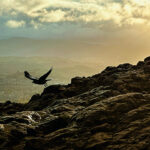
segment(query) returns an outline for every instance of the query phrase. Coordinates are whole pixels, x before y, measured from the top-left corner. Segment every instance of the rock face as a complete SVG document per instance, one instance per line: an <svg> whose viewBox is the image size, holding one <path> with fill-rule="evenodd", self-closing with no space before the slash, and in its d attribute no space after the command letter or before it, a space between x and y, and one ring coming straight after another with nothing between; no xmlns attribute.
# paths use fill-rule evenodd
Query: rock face
<svg viewBox="0 0 150 150"><path fill-rule="evenodd" d="M19 104L8 102L0 105L0 149L5 150L82 150L150 150L150 71L150 57L148 57L143 61L138 62L137 65L123 64L116 67L108 67L100 73L91 77L85 78L76 77L72 79L71 83L68 85L53 85L46 88L41 95L34 95L27 104Z"/></svg>

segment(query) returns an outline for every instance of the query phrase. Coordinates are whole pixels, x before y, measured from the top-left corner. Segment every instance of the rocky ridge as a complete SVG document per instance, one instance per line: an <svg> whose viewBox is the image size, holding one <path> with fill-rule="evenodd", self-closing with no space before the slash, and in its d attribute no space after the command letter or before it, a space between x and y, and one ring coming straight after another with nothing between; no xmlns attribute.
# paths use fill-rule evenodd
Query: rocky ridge
<svg viewBox="0 0 150 150"><path fill-rule="evenodd" d="M41 95L38 94L33 96L27 104L20 104L8 102L0 104L0 149L5 150L82 150L126 150L150 150L150 68L150 57L148 57L143 61L138 62L137 65L126 64L122 64L116 67L108 67L100 73L91 77L85 78L77 77L72 79L71 83L67 85L53 85L45 88Z"/></svg>

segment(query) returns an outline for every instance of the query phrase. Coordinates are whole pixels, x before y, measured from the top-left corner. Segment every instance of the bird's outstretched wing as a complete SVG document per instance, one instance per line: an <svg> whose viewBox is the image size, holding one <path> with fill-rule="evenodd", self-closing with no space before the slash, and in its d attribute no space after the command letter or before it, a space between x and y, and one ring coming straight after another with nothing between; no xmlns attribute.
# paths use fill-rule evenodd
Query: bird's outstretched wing
<svg viewBox="0 0 150 150"><path fill-rule="evenodd" d="M24 71L24 73L25 77L32 80L36 80L37 79L33 77L26 71Z"/></svg>
<svg viewBox="0 0 150 150"><path fill-rule="evenodd" d="M53 68L51 68L48 72L39 78L39 81L41 81L45 80L52 71Z"/></svg>

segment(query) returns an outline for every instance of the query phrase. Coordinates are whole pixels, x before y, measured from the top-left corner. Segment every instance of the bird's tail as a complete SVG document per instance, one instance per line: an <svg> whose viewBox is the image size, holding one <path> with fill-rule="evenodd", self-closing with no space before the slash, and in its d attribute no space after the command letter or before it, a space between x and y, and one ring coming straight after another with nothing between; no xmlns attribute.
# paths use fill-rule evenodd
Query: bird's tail
<svg viewBox="0 0 150 150"><path fill-rule="evenodd" d="M45 81L49 81L53 79L48 79Z"/></svg>

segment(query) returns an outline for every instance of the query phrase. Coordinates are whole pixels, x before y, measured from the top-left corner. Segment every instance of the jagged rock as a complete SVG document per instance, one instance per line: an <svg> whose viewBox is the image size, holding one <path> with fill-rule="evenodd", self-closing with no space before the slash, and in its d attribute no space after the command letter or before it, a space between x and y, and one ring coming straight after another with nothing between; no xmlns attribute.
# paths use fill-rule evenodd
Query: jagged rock
<svg viewBox="0 0 150 150"><path fill-rule="evenodd" d="M31 101L36 101L36 100L41 98L42 97L38 94L34 95L33 95L30 100Z"/></svg>
<svg viewBox="0 0 150 150"><path fill-rule="evenodd" d="M5 104L0 103L0 149L9 150L78 150L98 150L102 149L107 150L146 150L150 149L150 102L150 57L147 57L144 61L140 61L136 66L126 63L127 64L122 64L116 67L108 67L102 72L91 77L77 77L72 79L70 84L66 85L53 85L45 88L42 94L34 95L27 104L18 104L9 102L3 103Z"/></svg>
<svg viewBox="0 0 150 150"><path fill-rule="evenodd" d="M68 118L64 116L60 116L62 117L53 117L52 119L52 117L48 120L47 120L38 126L36 129L38 132L38 130L44 132L42 133L47 134L62 128L65 128L68 124Z"/></svg>
<svg viewBox="0 0 150 150"><path fill-rule="evenodd" d="M36 136L37 132L36 133L35 127L27 127L27 135L30 136Z"/></svg>
<svg viewBox="0 0 150 150"><path fill-rule="evenodd" d="M128 63L124 63L126 64L121 64L116 68L129 69L133 67L134 66Z"/></svg>
<svg viewBox="0 0 150 150"><path fill-rule="evenodd" d="M149 62L150 60L150 56L149 56L145 58L144 61L145 62Z"/></svg>
<svg viewBox="0 0 150 150"><path fill-rule="evenodd" d="M143 66L144 66L145 63L143 61L139 61L137 64L138 69L139 68Z"/></svg>
<svg viewBox="0 0 150 150"><path fill-rule="evenodd" d="M26 136L26 132L21 130L16 129L12 129L11 132L11 136L12 134L13 138L17 138L18 140L25 137Z"/></svg>
<svg viewBox="0 0 150 150"><path fill-rule="evenodd" d="M150 74L150 64L146 65L144 67L144 72Z"/></svg>
<svg viewBox="0 0 150 150"><path fill-rule="evenodd" d="M15 114L15 113L23 110L24 104L13 103L9 101L8 101L4 103L0 103L0 108L1 112L0 110L0 115L7 114Z"/></svg>

